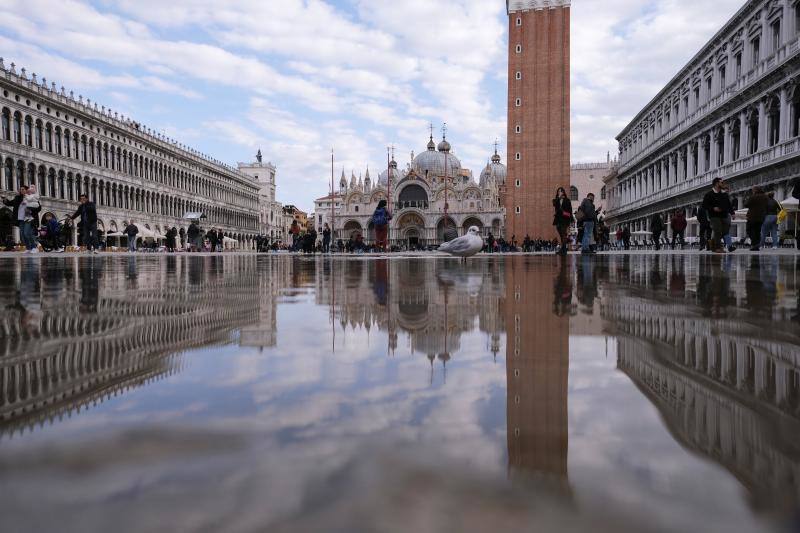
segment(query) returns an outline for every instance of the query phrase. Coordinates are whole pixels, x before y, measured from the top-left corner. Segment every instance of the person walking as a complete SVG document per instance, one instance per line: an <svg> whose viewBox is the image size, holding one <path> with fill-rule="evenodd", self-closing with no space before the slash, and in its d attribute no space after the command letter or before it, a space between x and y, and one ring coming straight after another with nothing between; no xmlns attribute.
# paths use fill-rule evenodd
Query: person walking
<svg viewBox="0 0 800 533"><path fill-rule="evenodd" d="M699 250L702 251L707 247L712 235L710 222L706 208L701 204L697 210L697 214L696 216L699 227L698 237L699 245Z"/></svg>
<svg viewBox="0 0 800 533"><path fill-rule="evenodd" d="M766 238L768 234L771 238L771 245L773 249L779 249L778 220L778 215L781 210L781 206L774 198L774 191L770 191L767 195L767 202L766 215L761 229L760 242L763 247L766 243Z"/></svg>
<svg viewBox="0 0 800 533"><path fill-rule="evenodd" d="M591 248L591 242L594 231L594 227L597 220L597 216L599 209L594 207L594 193L589 193L579 207L579 220L583 225L583 232L581 244L581 254L590 254L595 253Z"/></svg>
<svg viewBox="0 0 800 533"><path fill-rule="evenodd" d="M127 236L128 244L128 251L134 253L136 252L137 239L137 235L139 231L133 220L131 220L126 227L123 232Z"/></svg>
<svg viewBox="0 0 800 533"><path fill-rule="evenodd" d="M75 213L70 218L73 220L79 217L82 219L80 225L82 240L87 250L93 253L97 253L97 216L95 204L89 200L88 195L84 193L79 196L79 206Z"/></svg>
<svg viewBox="0 0 800 533"><path fill-rule="evenodd" d="M300 228L297 220L293 220L290 226L289 231L291 235L292 239L292 250L296 252L299 245L298 241L300 233Z"/></svg>
<svg viewBox="0 0 800 533"><path fill-rule="evenodd" d="M217 250L218 242L218 234L215 228L212 227L206 234L206 238L208 239L211 251L214 252L219 251Z"/></svg>
<svg viewBox="0 0 800 533"><path fill-rule="evenodd" d="M322 238L323 253L330 253L331 231L330 227L329 227L328 223L325 223L322 231L323 239Z"/></svg>
<svg viewBox="0 0 800 533"><path fill-rule="evenodd" d="M200 228L197 220L192 220L192 221L187 231L187 243L189 247L187 251L202 251L202 242L200 236Z"/></svg>
<svg viewBox="0 0 800 533"><path fill-rule="evenodd" d="M661 235L664 229L664 223L660 214L655 212L651 220L651 229L654 247L657 251L661 249Z"/></svg>
<svg viewBox="0 0 800 533"><path fill-rule="evenodd" d="M166 245L168 252L175 252L176 244L176 240L178 233L177 228L173 227L167 231L165 235L166 239Z"/></svg>
<svg viewBox="0 0 800 533"><path fill-rule="evenodd" d="M386 251L387 246L388 228L388 224L392 217L387 208L387 200L380 200L372 216L371 220L373 224L375 233L375 240L376 248L380 251Z"/></svg>
<svg viewBox="0 0 800 533"><path fill-rule="evenodd" d="M705 194L703 201L703 206L708 214L710 224L712 231L712 237L708 243L708 249L714 253L724 253L722 246L722 242L725 236L729 233L730 227L730 216L732 205L729 195L724 189L724 179L717 177L712 181L712 190Z"/></svg>
<svg viewBox="0 0 800 533"><path fill-rule="evenodd" d="M37 238L39 223L39 214L41 207L38 194L34 185L30 185L27 189L26 193L18 209L18 217L20 224L21 234L22 240L26 248L26 253L38 253L38 242Z"/></svg>
<svg viewBox="0 0 800 533"><path fill-rule="evenodd" d="M685 214L683 210L680 210L675 212L670 221L670 226L673 233L671 241L671 246L674 250L676 245L676 240L681 246L685 246L685 238L684 236L687 225L688 225Z"/></svg>
<svg viewBox="0 0 800 533"><path fill-rule="evenodd" d="M631 234L629 226L625 226L622 231L622 238L623 246L624 250L630 250L630 244Z"/></svg>
<svg viewBox="0 0 800 533"><path fill-rule="evenodd" d="M745 206L748 210L747 217L747 224L746 229L751 242L750 251L760 251L762 228L768 212L769 200L768 196L764 193L762 188L755 185L752 189L752 195L745 201Z"/></svg>
<svg viewBox="0 0 800 533"><path fill-rule="evenodd" d="M558 187L555 197L552 202L554 209L554 215L553 224L556 228L559 238L561 244L556 253L563 256L567 255L568 249L569 228L573 220L573 214L572 205L563 187Z"/></svg>
<svg viewBox="0 0 800 533"><path fill-rule="evenodd" d="M24 219L24 215L21 219L19 216L19 209L28 191L28 187L24 185L20 186L16 195L12 198L3 198L3 204L12 208L12 216L13 224L19 228L20 236L20 240L22 240L22 225L21 223Z"/></svg>

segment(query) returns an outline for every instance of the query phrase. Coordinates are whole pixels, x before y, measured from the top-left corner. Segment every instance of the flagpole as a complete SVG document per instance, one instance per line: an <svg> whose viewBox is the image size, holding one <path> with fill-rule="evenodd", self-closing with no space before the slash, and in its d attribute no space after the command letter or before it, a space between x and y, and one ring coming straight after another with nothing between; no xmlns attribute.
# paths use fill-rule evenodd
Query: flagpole
<svg viewBox="0 0 800 533"><path fill-rule="evenodd" d="M331 244L336 243L335 236L335 200L334 177L334 150L332 147L331 152L331 174L330 189L331 193L330 197L331 221Z"/></svg>

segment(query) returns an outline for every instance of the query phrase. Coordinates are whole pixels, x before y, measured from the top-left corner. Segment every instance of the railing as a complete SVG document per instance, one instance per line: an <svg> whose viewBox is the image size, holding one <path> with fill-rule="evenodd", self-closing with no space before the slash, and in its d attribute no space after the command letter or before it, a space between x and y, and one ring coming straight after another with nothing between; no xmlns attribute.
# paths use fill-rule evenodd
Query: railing
<svg viewBox="0 0 800 533"><path fill-rule="evenodd" d="M427 210L429 207L429 201L403 201L401 202L396 202L394 206L395 211L401 211L407 209L416 209Z"/></svg>
<svg viewBox="0 0 800 533"><path fill-rule="evenodd" d="M629 202L622 206L609 206L606 215L610 216L623 212L631 211L641 207L679 195L686 192L710 185L714 178L718 177L729 179L753 168L771 163L786 156L790 156L800 149L800 138L796 137L784 142L706 172L693 178L669 185L634 201Z"/></svg>

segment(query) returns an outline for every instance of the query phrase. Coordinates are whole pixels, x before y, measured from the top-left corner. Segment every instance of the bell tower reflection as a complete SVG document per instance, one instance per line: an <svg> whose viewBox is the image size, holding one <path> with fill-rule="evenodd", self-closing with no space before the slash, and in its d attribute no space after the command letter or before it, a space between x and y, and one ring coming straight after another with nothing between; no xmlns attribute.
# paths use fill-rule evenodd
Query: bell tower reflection
<svg viewBox="0 0 800 533"><path fill-rule="evenodd" d="M572 285L568 267L568 259L563 259L560 265L519 260L506 262L506 292L505 305L507 336L506 349L507 381L507 436L509 476L513 479L540 478L567 485L568 427L567 401L569 358L569 314L557 312L567 298L571 301Z"/></svg>

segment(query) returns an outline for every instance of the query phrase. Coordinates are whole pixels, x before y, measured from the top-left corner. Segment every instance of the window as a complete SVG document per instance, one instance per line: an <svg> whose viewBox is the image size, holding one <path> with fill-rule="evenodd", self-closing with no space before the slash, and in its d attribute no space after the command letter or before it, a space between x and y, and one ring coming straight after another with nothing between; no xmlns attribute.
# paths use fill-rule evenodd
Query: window
<svg viewBox="0 0 800 533"><path fill-rule="evenodd" d="M741 76L742 72L742 56L741 52L740 52L735 55L735 73L737 78Z"/></svg>
<svg viewBox="0 0 800 533"><path fill-rule="evenodd" d="M518 54L522 52L522 46L518 44L515 49Z"/></svg>
<svg viewBox="0 0 800 533"><path fill-rule="evenodd" d="M605 200L606 198L606 188L605 186L601 188L600 195L601 200Z"/></svg>
<svg viewBox="0 0 800 533"><path fill-rule="evenodd" d="M517 134L521 133L522 128L520 127L522 126L518 125L515 127L515 131Z"/></svg>
<svg viewBox="0 0 800 533"><path fill-rule="evenodd" d="M516 181L515 179L515 185L516 187L520 187L521 186L521 182L518 178Z"/></svg>
<svg viewBox="0 0 800 533"><path fill-rule="evenodd" d="M696 109L699 107L700 103L700 91L699 87L694 89L694 108Z"/></svg>
<svg viewBox="0 0 800 533"><path fill-rule="evenodd" d="M521 153L517 152L515 155L515 159L518 161L522 160L521 159Z"/></svg>
<svg viewBox="0 0 800 533"><path fill-rule="evenodd" d="M515 106L518 107L520 107L522 103L522 102L521 98L516 98L515 102Z"/></svg>
<svg viewBox="0 0 800 533"><path fill-rule="evenodd" d="M712 92L712 77L708 77L706 81L706 95L707 99L710 99Z"/></svg>
<svg viewBox="0 0 800 533"><path fill-rule="evenodd" d="M772 38L772 51L773 53L777 51L781 44L781 21L782 20L778 19L771 24Z"/></svg>
<svg viewBox="0 0 800 533"><path fill-rule="evenodd" d="M594 180L595 176L592 174L590 174L589 177L590 180Z"/></svg>
<svg viewBox="0 0 800 533"><path fill-rule="evenodd" d="M726 69L723 65L719 70L720 91L723 91L726 85Z"/></svg>
<svg viewBox="0 0 800 533"><path fill-rule="evenodd" d="M579 193L578 189L574 186L571 186L570 189L570 193L569 193L571 201L575 201L579 200Z"/></svg>
<svg viewBox="0 0 800 533"><path fill-rule="evenodd" d="M517 71L515 76L516 80L521 80L522 78L522 73L519 71Z"/></svg>
<svg viewBox="0 0 800 533"><path fill-rule="evenodd" d="M515 212L516 214L520 214L521 212L521 208L518 206L515 207Z"/></svg>
<svg viewBox="0 0 800 533"><path fill-rule="evenodd" d="M516 21L516 25L518 26L522 26L522 19L521 17L517 17Z"/></svg>
<svg viewBox="0 0 800 533"><path fill-rule="evenodd" d="M760 38L756 37L752 42L752 61L751 65L753 68L757 65L760 60Z"/></svg>

